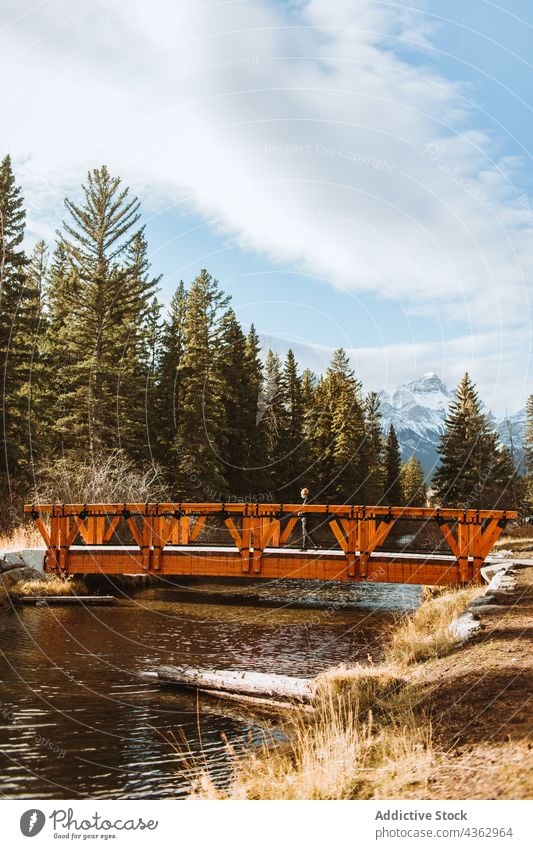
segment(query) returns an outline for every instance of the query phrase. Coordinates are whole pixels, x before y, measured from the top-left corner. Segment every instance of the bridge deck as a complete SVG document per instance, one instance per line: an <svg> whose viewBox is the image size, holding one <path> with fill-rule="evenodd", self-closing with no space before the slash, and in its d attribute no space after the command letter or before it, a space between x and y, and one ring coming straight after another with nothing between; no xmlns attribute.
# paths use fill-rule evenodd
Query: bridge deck
<svg viewBox="0 0 533 849"><path fill-rule="evenodd" d="M162 504L26 505L47 546L46 570L67 573L147 574L215 577L300 578L331 580L392 582L442 585L464 583L480 579L480 567L508 520L516 518L516 512L348 505L166 503ZM382 551L396 523L407 520L438 528L436 550L432 553ZM300 520L308 514L324 536L327 531L335 547L305 552L286 545L301 538ZM230 545L202 545L213 538L213 532L224 534ZM206 525L208 518L216 527Z"/></svg>
<svg viewBox="0 0 533 849"><path fill-rule="evenodd" d="M396 582L403 583L446 585L460 582L459 568L454 556L423 554L401 554L390 552L373 553L369 558L366 578L356 575L349 576L344 551L335 549L304 552L294 549L267 548L262 552L261 565L243 573L241 554L233 548L222 546L188 546L176 548L171 547L162 550L159 575L195 576L200 577L239 577L335 580L348 581ZM116 574L138 574L143 571L143 560L137 546L74 546L70 549L69 572L73 574L97 573ZM355 552L357 558L361 552Z"/></svg>

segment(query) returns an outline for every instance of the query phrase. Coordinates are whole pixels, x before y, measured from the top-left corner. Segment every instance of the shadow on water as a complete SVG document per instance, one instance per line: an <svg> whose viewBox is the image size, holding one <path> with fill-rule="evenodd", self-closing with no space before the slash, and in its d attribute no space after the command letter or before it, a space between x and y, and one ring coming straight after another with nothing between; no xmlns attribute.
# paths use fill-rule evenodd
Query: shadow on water
<svg viewBox="0 0 533 849"><path fill-rule="evenodd" d="M187 771L192 759L209 766L213 776L227 772L227 738L233 746L263 738L260 721L223 708L219 703L197 703L196 696L160 686L137 675L161 664L183 663L220 668L252 669L309 677L336 663L380 658L382 642L395 616L418 605L421 588L398 585L341 585L337 583L278 581L256 587L222 586L209 582L190 588L171 587L146 589L112 607L26 607L0 612L0 750L2 761L0 792L8 798L172 798L186 794L189 785ZM186 741L181 753L168 744L169 733Z"/></svg>

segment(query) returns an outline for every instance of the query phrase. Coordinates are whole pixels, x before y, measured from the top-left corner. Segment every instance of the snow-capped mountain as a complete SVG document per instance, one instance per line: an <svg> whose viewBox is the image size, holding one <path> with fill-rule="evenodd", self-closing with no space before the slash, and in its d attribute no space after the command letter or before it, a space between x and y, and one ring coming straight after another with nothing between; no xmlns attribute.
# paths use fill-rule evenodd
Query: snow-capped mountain
<svg viewBox="0 0 533 849"><path fill-rule="evenodd" d="M435 373L430 372L417 379L399 386L392 394L384 391L379 393L383 427L386 433L391 423L395 426L403 458L407 460L413 455L419 459L426 473L430 475L438 461L437 448L442 434L449 405L455 396ZM527 413L523 410L494 424L502 442L512 449L516 464L520 464L522 453L522 446Z"/></svg>
<svg viewBox="0 0 533 849"><path fill-rule="evenodd" d="M437 447L444 428L444 423L448 407L454 396L436 374L430 372L417 379L401 385L391 394L384 391L379 393L383 426L386 432L392 422L396 430L402 453L403 459L407 460L412 455L418 458L422 464L426 473L430 474L437 461Z"/></svg>
<svg viewBox="0 0 533 849"><path fill-rule="evenodd" d="M526 410L524 409L517 413L505 417L497 424L497 429L501 442L506 445L510 449L516 464L520 472L524 472L523 463L524 465L524 442L526 427Z"/></svg>

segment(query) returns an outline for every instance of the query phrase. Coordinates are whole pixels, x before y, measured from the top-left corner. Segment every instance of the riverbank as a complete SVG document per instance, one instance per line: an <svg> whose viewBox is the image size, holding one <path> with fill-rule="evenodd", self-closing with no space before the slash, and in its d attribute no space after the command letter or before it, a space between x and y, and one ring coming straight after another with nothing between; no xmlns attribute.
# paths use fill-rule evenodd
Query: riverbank
<svg viewBox="0 0 533 849"><path fill-rule="evenodd" d="M29 600L33 598L82 596L87 594L87 589L83 580L42 573L28 565L24 561L17 553L6 560L0 561L0 607L8 607L25 600Z"/></svg>
<svg viewBox="0 0 533 849"><path fill-rule="evenodd" d="M192 795L196 798L298 799L387 798L422 799L530 798L533 792L530 705L533 667L528 649L533 609L533 564L516 570L514 591L502 590L492 594L492 603L478 608L482 627L465 642L450 634L449 623L472 599L476 591L462 591L426 600L419 610L394 631L384 663L368 667L338 668L322 675L322 699L314 718L300 717L287 728L290 743L274 744L268 739L262 750L249 752L244 757L233 754L234 777L229 791L220 791L206 774L198 775Z"/></svg>

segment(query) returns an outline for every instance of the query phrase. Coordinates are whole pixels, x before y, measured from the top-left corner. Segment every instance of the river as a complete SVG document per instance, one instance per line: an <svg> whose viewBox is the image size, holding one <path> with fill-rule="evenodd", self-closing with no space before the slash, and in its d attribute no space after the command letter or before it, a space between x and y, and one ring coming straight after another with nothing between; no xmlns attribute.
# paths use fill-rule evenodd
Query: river
<svg viewBox="0 0 533 849"><path fill-rule="evenodd" d="M274 672L309 677L336 663L379 658L383 641L395 617L418 606L421 588L402 585L350 585L282 581L257 588L257 605L249 592L227 604L215 594L229 589L211 584L197 586L193 597L177 588L145 589L113 606L22 607L0 611L0 792L4 798L177 798L189 792L191 765L204 766L220 781L228 772L228 742L236 747L261 742L265 731L257 717L241 715L237 709L196 697L142 678L138 673L149 672L160 664L185 663L202 666Z"/></svg>

